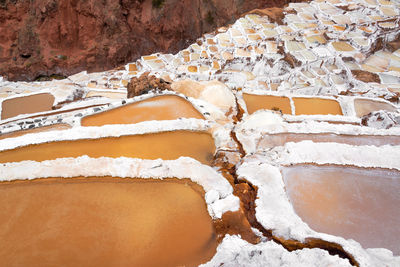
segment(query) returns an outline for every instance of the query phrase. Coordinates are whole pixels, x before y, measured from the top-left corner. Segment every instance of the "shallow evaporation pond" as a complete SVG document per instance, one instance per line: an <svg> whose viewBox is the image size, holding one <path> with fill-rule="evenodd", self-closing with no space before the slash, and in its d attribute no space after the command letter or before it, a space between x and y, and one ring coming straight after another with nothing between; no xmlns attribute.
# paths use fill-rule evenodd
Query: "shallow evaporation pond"
<svg viewBox="0 0 400 267"><path fill-rule="evenodd" d="M75 178L51 178L0 183L0 191L3 205L0 211L0 219L2 223L0 227L0 257L3 266L196 266L210 260L215 253L217 242L212 220L207 211L202 188L189 180L167 179L163 180L102 177L94 177L88 178L79 177Z"/></svg>
<svg viewBox="0 0 400 267"><path fill-rule="evenodd" d="M156 159L173 160L182 156L191 157L205 164L211 165L215 148L213 136L206 132L201 132L181 130L176 131L162 132L139 135L132 135L94 139L83 139L67 141L57 141L25 146L10 150L0 151L0 163L11 162L17 162L27 160L41 161L67 157L76 157L84 155L95 158L102 157L127 157L147 159Z"/></svg>
<svg viewBox="0 0 400 267"><path fill-rule="evenodd" d="M393 112L397 111L395 107L388 103L366 99L355 99L354 102L354 106L356 113L358 117L361 117L370 113L374 111L383 110Z"/></svg>
<svg viewBox="0 0 400 267"><path fill-rule="evenodd" d="M110 110L83 118L81 122L82 126L101 126L107 124L127 124L136 123L144 121L157 120L172 120L180 118L191 118L204 119L201 113L194 108L190 102L178 96L170 95L165 95L163 96L157 96Z"/></svg>
<svg viewBox="0 0 400 267"><path fill-rule="evenodd" d="M269 95L257 95L247 94L243 93L243 98L246 104L247 109L249 114L251 114L258 110L263 109L280 111L285 114L292 114L290 103L290 99L286 97L277 96Z"/></svg>
<svg viewBox="0 0 400 267"><path fill-rule="evenodd" d="M75 114L73 113L81 110L83 111L90 108L102 106L107 105L105 104L99 104L97 105L90 105L82 107L76 108L67 109L59 110L58 109L46 112L31 116L28 116L24 117L23 120L36 118L42 118L48 116L52 116L62 114L63 117L71 117ZM9 124L9 123L18 121L22 120L22 119L13 119L15 120L10 120L2 124ZM1 122L0 124L1 126Z"/></svg>
<svg viewBox="0 0 400 267"><path fill-rule="evenodd" d="M312 98L293 97L295 108L295 115L327 115L329 114L334 115L343 115L342 110L340 105L337 101L332 99Z"/></svg>
<svg viewBox="0 0 400 267"><path fill-rule="evenodd" d="M289 142L300 142L304 140L310 140L314 142L330 142L341 143L360 146L361 145L372 145L376 146L389 145L400 145L400 136L382 136L378 135L374 136L370 135L339 135L331 133L317 133L319 134L311 133L280 133L278 134L269 134L262 137L258 144L258 148L271 148L277 146L282 146Z"/></svg>
<svg viewBox="0 0 400 267"><path fill-rule="evenodd" d="M323 166L307 165L297 165L283 168L282 172L288 196L296 212L313 230L356 240L365 248L386 248L392 250L396 256L400 254L399 242L400 238L400 171L395 170L356 168L358 167L327 165Z"/></svg>
<svg viewBox="0 0 400 267"><path fill-rule="evenodd" d="M39 94L13 98L4 100L2 103L1 119L4 120L16 116L23 114L28 114L40 112L47 111L51 110L55 99L53 95L48 93L43 93Z"/></svg>
<svg viewBox="0 0 400 267"><path fill-rule="evenodd" d="M0 140L3 139L8 138L12 138L20 136L27 134L34 133L50 131L59 130L64 130L69 129L72 127L68 124L59 123L61 124L56 124L47 126L37 127L37 128L21 130L13 132L2 134L0 136Z"/></svg>

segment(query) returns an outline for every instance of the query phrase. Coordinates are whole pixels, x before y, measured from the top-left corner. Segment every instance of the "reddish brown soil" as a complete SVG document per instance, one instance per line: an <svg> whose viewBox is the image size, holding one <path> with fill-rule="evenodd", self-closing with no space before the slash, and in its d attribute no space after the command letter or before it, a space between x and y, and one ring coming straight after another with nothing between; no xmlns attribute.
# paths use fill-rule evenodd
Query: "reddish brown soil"
<svg viewBox="0 0 400 267"><path fill-rule="evenodd" d="M253 1L233 0L206 0L202 1L186 0L181 1L175 0L164 1L159 7L154 6L151 0L130 1L126 0L115 1L109 0L100 1L88 0L45 0L32 1L22 0L0 0L0 75L5 77L9 80L32 80L40 76L50 76L55 74L67 76L83 70L98 71L109 69L135 60L140 56L158 51L167 52L175 52L185 47L206 32L211 31L217 27L232 22L242 14L253 9L271 7L282 7L291 0L257 0Z"/></svg>
<svg viewBox="0 0 400 267"><path fill-rule="evenodd" d="M351 71L353 75L356 79L367 83L372 82L380 83L381 82L379 76L375 73L370 72L361 70L353 70Z"/></svg>

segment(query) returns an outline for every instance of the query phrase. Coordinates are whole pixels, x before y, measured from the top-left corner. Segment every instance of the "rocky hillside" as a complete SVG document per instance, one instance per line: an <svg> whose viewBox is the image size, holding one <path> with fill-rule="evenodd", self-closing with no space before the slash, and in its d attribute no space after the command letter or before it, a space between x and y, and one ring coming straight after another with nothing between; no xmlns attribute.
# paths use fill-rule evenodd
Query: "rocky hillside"
<svg viewBox="0 0 400 267"><path fill-rule="evenodd" d="M134 1L122 0L118 1L108 0L97 1L93 0L40 0L36 1L20 0L0 0L0 75L9 80L32 80L53 75L67 76L83 70L98 71L109 69L137 59L141 55L157 52L176 52L189 44L204 33L212 30L219 26L232 22L241 14L252 9L263 7L281 7L292 1L264 0L247 1L239 0L180 0L138 0Z"/></svg>

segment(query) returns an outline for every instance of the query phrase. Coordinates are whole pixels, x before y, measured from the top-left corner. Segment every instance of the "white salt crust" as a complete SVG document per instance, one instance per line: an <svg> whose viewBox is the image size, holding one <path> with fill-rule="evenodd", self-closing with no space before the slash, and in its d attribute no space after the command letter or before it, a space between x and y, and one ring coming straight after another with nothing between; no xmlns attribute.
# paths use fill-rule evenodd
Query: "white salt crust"
<svg viewBox="0 0 400 267"><path fill-rule="evenodd" d="M349 124L334 124L312 120L305 120L298 123L287 123L282 116L271 111L263 110L259 110L251 115L244 117L242 121L235 126L235 132L238 139L241 142L246 153L254 153L257 149L257 144L261 136L270 134L291 133L300 133L304 134L311 133L315 134L324 133L330 133L340 135L356 135L361 136L365 135L380 136L400 136L400 127L393 127L389 129L379 129Z"/></svg>
<svg viewBox="0 0 400 267"><path fill-rule="evenodd" d="M178 119L180 120L160 121L147 121L134 124L119 125L121 124L98 126L100 127L74 127L70 129L59 131L42 132L33 134L27 134L22 136L0 140L0 151L11 149L32 144L37 144L47 142L84 139L94 139L106 137L116 137L128 135L135 135L161 132L179 130L204 131L209 131L214 124L208 121L197 119Z"/></svg>
<svg viewBox="0 0 400 267"><path fill-rule="evenodd" d="M0 165L0 181L25 180L29 180L38 178L57 177L68 178L80 176L109 176L127 178L158 179L169 178L176 178L181 179L188 178L203 187L206 193L205 198L210 216L214 218L221 218L222 214L228 211L237 211L240 206L239 198L233 195L233 188L225 178L214 169L188 157L181 157L176 160L146 160L126 157L114 158L103 157L99 158L91 158L87 156L82 156L75 158L62 158L40 162L32 161L24 161L16 163L6 163Z"/></svg>
<svg viewBox="0 0 400 267"><path fill-rule="evenodd" d="M282 147L276 147L267 153L270 158L274 158L274 162L283 165L306 163L312 163L321 165L325 164L350 165L367 168L384 168L400 170L400 146L396 146L386 145L377 147L375 146L355 146L346 144L334 143L315 143L309 140L294 143L292 142L287 143Z"/></svg>
<svg viewBox="0 0 400 267"><path fill-rule="evenodd" d="M290 252L278 244L273 241L262 242L255 245L249 243L237 236L226 235L222 242L218 247L215 256L207 263L199 266L204 267L222 266L231 267L250 267L268 266L272 267L279 266L296 266L301 267L318 266L352 266L347 259L343 259L338 256L332 256L326 251L318 248L312 249L303 249Z"/></svg>

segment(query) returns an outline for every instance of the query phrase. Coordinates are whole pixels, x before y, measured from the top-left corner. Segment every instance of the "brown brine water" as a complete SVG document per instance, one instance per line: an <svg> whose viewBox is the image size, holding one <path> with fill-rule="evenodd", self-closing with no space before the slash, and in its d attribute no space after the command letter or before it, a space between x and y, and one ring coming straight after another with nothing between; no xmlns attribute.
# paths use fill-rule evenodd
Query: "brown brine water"
<svg viewBox="0 0 400 267"><path fill-rule="evenodd" d="M204 119L201 113L194 108L190 102L178 96L170 95L166 95L162 96L157 96L120 107L96 114L84 117L81 122L81 126L100 126L108 124L129 124L152 120L172 120L180 118L191 118Z"/></svg>
<svg viewBox="0 0 400 267"><path fill-rule="evenodd" d="M78 157L84 155L95 158L102 157L127 157L147 159L154 159L173 160L182 156L191 157L205 164L211 165L215 148L213 137L208 132L200 132L179 130L178 131L151 133L152 134L134 135L93 139L84 139L68 141L58 141L26 146L0 152L0 162L17 162L27 160L41 161L67 157Z"/></svg>
<svg viewBox="0 0 400 267"><path fill-rule="evenodd" d="M27 114L40 112L47 111L51 110L55 99L53 95L48 93L42 93L38 94L3 100L2 105L1 118L2 120L6 119L23 114Z"/></svg>
<svg viewBox="0 0 400 267"><path fill-rule="evenodd" d="M263 109L271 110L280 111L284 114L292 114L290 103L290 99L286 97L267 95L257 95L247 94L243 93L243 98L246 104L247 109L249 114L251 114L258 110Z"/></svg>
<svg viewBox="0 0 400 267"><path fill-rule="evenodd" d="M168 179L164 180L103 177L51 178L0 183L0 192L3 204L0 210L0 257L2 266L196 266L210 260L215 253L217 242L212 220L207 211L203 189L189 180Z"/></svg>
<svg viewBox="0 0 400 267"><path fill-rule="evenodd" d="M400 172L395 170L377 169L369 169L353 167L298 165L283 168L282 172L288 196L296 212L313 230L356 240L365 248L386 248L392 250L396 255L400 255L400 248L399 244L400 236Z"/></svg>
<svg viewBox="0 0 400 267"><path fill-rule="evenodd" d="M295 108L295 115L329 115L327 114L336 115L343 115L342 110L339 103L335 100L328 99L314 98L309 98L293 97Z"/></svg>

